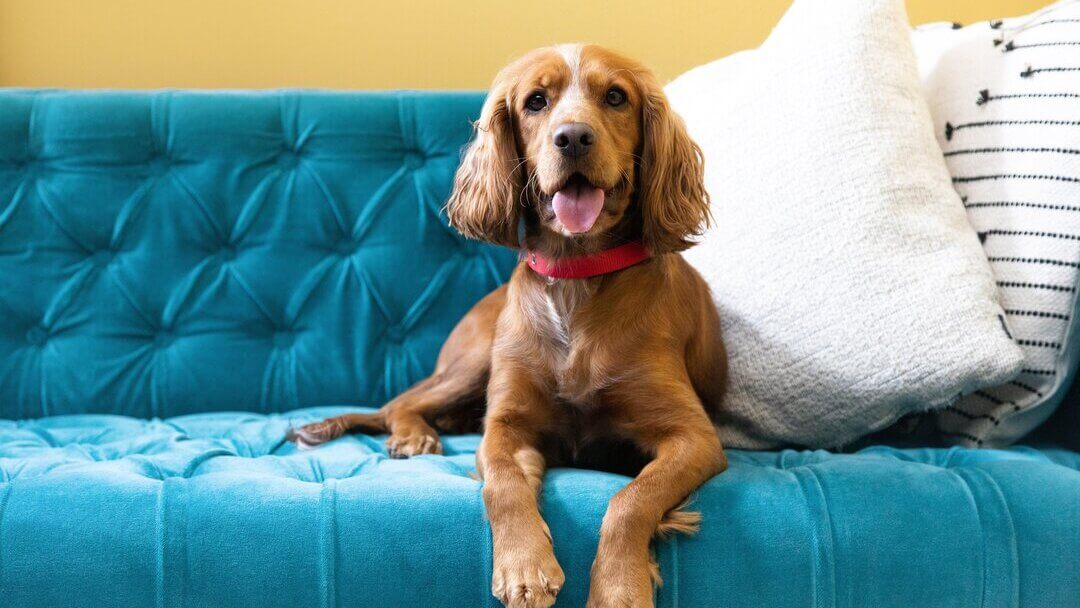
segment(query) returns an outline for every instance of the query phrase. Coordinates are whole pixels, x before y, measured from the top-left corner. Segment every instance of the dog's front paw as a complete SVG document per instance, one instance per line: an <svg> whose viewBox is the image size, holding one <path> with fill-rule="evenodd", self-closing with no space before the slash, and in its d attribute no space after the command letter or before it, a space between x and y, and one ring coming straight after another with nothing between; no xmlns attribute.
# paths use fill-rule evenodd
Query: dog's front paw
<svg viewBox="0 0 1080 608"><path fill-rule="evenodd" d="M592 568L589 594L586 608L654 608L654 578L650 560L625 559L624 554L622 559L597 559Z"/></svg>
<svg viewBox="0 0 1080 608"><path fill-rule="evenodd" d="M563 572L550 547L529 551L516 550L504 560L496 556L492 579L492 593L508 608L546 608L552 606L565 581Z"/></svg>
<svg viewBox="0 0 1080 608"><path fill-rule="evenodd" d="M442 444L437 434L433 431L426 432L422 431L405 434L393 433L386 441L387 451L392 458L405 458L425 454L442 454Z"/></svg>

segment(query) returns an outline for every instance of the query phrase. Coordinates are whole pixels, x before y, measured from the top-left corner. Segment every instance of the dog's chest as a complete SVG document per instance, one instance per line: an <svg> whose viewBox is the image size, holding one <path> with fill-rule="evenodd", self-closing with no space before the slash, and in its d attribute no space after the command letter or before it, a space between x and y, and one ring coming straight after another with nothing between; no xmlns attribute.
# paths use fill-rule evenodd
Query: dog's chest
<svg viewBox="0 0 1080 608"><path fill-rule="evenodd" d="M563 281L555 280L547 283L542 293L541 302L542 311L539 321L547 340L553 380L559 397L578 405L592 405L598 389L607 383L598 376L595 356L603 350L603 345L596 343L597 338L587 333L588 305L598 289L596 283L591 281Z"/></svg>
<svg viewBox="0 0 1080 608"><path fill-rule="evenodd" d="M548 283L542 292L543 319L542 323L551 339L556 351L560 351L564 359L570 348L575 329L580 329L575 322L575 315L593 294L595 290L579 281L572 282L553 280Z"/></svg>

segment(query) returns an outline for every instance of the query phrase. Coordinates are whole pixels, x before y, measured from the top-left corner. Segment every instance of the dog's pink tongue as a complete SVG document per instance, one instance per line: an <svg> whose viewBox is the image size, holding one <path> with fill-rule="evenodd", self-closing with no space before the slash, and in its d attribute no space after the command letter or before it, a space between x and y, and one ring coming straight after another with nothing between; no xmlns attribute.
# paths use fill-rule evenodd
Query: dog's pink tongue
<svg viewBox="0 0 1080 608"><path fill-rule="evenodd" d="M603 207L605 196L604 191L600 188L589 185L578 185L574 184L555 193L552 202L554 211L561 224L572 233L581 233L586 232L593 226Z"/></svg>

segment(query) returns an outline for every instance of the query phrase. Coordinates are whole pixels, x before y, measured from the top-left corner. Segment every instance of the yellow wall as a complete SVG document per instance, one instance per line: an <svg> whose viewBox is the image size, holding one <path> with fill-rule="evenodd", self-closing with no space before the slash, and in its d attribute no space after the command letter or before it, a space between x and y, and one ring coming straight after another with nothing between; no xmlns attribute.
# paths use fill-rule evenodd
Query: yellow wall
<svg viewBox="0 0 1080 608"><path fill-rule="evenodd" d="M616 47L647 62L665 81L694 65L760 43L791 0L621 0L613 3L584 0L191 0L0 0L0 86L122 87L127 88L181 87L484 88L500 65L530 48L555 42L590 41ZM912 23L944 20L965 22L1028 13L1050 0L907 0Z"/></svg>

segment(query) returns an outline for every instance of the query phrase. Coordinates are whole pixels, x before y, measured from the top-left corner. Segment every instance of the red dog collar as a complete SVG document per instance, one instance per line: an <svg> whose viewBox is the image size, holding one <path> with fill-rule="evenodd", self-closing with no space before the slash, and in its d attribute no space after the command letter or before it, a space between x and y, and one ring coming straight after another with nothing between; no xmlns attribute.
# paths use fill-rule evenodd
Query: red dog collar
<svg viewBox="0 0 1080 608"><path fill-rule="evenodd" d="M651 257L649 250L638 240L614 248L587 255L552 260L535 251L523 251L522 254L530 268L543 276L560 279L571 279L586 278L615 272L637 264Z"/></svg>

